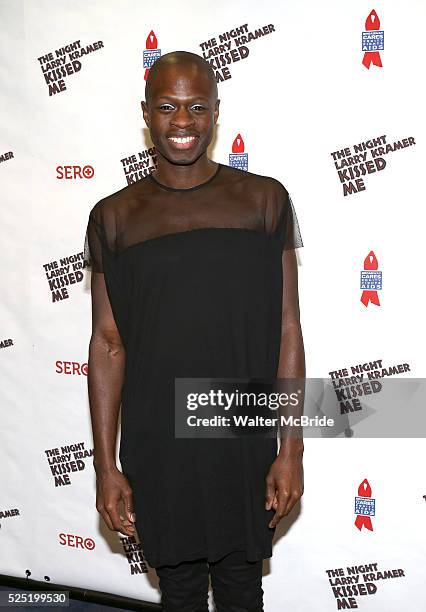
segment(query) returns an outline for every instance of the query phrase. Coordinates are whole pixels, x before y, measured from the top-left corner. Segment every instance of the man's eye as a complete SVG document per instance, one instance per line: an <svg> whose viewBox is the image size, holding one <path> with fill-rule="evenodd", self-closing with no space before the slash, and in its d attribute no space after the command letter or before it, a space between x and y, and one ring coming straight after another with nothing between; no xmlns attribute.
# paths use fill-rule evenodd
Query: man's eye
<svg viewBox="0 0 426 612"><path fill-rule="evenodd" d="M200 111L205 110L205 107L202 105L200 105L196 104L198 105L193 105L192 108L193 110Z"/></svg>
<svg viewBox="0 0 426 612"><path fill-rule="evenodd" d="M158 107L162 110L168 110L173 109L173 106L169 104L165 104L167 103L161 105Z"/></svg>

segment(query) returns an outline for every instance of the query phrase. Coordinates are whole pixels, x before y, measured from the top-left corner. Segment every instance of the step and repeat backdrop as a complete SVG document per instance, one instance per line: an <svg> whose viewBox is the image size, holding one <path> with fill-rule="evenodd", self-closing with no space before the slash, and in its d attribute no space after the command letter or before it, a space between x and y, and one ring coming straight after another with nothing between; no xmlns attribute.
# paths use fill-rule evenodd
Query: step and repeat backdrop
<svg viewBox="0 0 426 612"><path fill-rule="evenodd" d="M298 250L300 305L308 375L346 384L377 378L424 377L424 236L425 98L423 89L425 4L419 1L398 2L276 1L113 0L2 0L0 177L2 188L1 225L1 310L0 333L1 403L0 573L104 591L155 602L161 601L155 572L145 561L142 541L109 531L96 511L92 435L87 395L88 347L91 330L90 272L83 268L83 245L89 209L100 199L140 179L156 168L156 155L141 113L146 75L155 59L172 50L189 50L207 58L216 72L221 102L217 131L209 153L214 160L279 179L292 195L305 247ZM264 563L265 610L311 612L344 609L387 612L424 610L426 488L424 439L388 437L385 427L380 437L305 440L305 492L299 505L277 528L273 557Z"/></svg>

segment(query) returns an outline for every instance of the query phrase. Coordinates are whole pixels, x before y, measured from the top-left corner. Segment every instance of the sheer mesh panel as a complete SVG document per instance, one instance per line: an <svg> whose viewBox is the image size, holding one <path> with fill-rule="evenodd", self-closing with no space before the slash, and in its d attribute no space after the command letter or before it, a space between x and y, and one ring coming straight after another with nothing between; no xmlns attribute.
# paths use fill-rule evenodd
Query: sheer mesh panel
<svg viewBox="0 0 426 612"><path fill-rule="evenodd" d="M84 244L84 265L97 272L103 272L103 256L108 255L117 256L134 245L167 235L208 228L242 229L266 234L278 242L281 250L303 247L300 229L293 203L285 187L278 181L272 178L242 171L219 164L216 173L206 182L190 189L176 189L162 185L151 175L97 202L90 212Z"/></svg>
<svg viewBox="0 0 426 612"><path fill-rule="evenodd" d="M283 207L277 227L276 232L281 245L281 250L286 250L299 248L304 246L296 213L295 208L290 195L288 193L288 200L285 206Z"/></svg>
<svg viewBox="0 0 426 612"><path fill-rule="evenodd" d="M99 202L93 208L90 213L86 231L84 246L84 266L95 272L103 272L102 249L102 224L99 213Z"/></svg>

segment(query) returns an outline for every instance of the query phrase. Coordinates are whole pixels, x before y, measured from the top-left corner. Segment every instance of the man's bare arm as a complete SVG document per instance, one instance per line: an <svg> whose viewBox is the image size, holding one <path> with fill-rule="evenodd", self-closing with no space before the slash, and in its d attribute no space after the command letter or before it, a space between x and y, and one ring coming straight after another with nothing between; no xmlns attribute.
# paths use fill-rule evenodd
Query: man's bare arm
<svg viewBox="0 0 426 612"><path fill-rule="evenodd" d="M89 345L88 389L94 442L94 462L95 470L115 467L117 427L122 387L124 380L125 350L113 316L105 285L104 274L92 271L91 287L92 299L92 333Z"/></svg>
<svg viewBox="0 0 426 612"><path fill-rule="evenodd" d="M125 362L125 349L115 322L107 292L103 273L93 271L91 276L92 312L92 332L89 345L88 382L89 399L94 445L94 465L97 481L97 494L96 507L110 529L120 531L127 535L134 535L134 529L131 522L133 510L132 491L126 478L116 467L116 446L118 417L121 401L121 393L124 380ZM119 514L119 504L121 498L124 502L127 520Z"/></svg>
<svg viewBox="0 0 426 612"><path fill-rule="evenodd" d="M291 409L291 415L295 417L302 416L304 400L304 380L306 375L304 345L300 320L298 285L298 270L296 253L294 249L283 250L282 260L283 264L283 289L282 322L280 356L277 377L284 379L297 379L297 387L303 386L302 392L298 406ZM289 428L282 427L280 431L280 455L286 456L303 452L303 429ZM291 391L296 391L289 381L288 386Z"/></svg>
<svg viewBox="0 0 426 612"><path fill-rule="evenodd" d="M270 522L269 527L275 527L284 515L288 514L303 494L303 443L302 428L298 433L294 428L287 430L280 426L280 447L278 455L271 467L266 478L266 494L265 506L267 510L274 508L275 514ZM305 379L305 358L299 306L297 257L294 249L285 249L282 254L283 282L282 325L280 355L277 379ZM304 386L298 409L291 409L291 415L296 416L303 411ZM284 381L283 386L285 390L289 390L288 386ZM278 380L278 390L280 390L280 385Z"/></svg>

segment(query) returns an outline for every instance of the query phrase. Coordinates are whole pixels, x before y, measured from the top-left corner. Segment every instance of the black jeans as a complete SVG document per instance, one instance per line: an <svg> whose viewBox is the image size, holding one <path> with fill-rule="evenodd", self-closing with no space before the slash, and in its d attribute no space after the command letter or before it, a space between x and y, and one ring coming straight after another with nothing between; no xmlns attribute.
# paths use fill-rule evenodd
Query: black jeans
<svg viewBox="0 0 426 612"><path fill-rule="evenodd" d="M165 565L157 567L156 571L162 596L163 612L208 612L208 597L209 573L217 612L263 612L262 565L262 560L254 562L248 562L245 558L245 553L238 551L229 554L217 561L209 564L205 558L192 561L186 561L173 566Z"/></svg>

